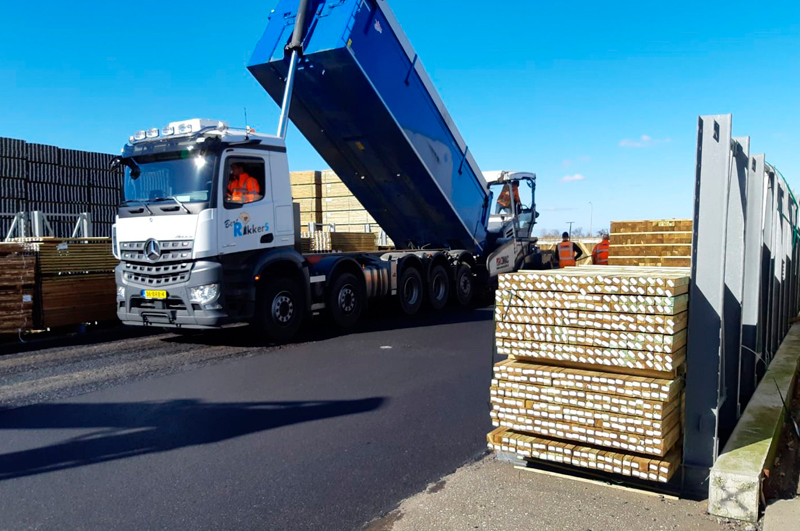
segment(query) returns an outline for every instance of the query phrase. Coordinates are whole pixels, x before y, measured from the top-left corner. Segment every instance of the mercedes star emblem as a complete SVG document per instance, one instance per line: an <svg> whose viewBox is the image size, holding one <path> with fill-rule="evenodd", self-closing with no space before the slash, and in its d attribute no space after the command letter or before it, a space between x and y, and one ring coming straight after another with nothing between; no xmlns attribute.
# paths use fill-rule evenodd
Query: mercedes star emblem
<svg viewBox="0 0 800 531"><path fill-rule="evenodd" d="M149 239L145 244L144 251L145 255L149 261L153 262L158 261L161 256L161 246L159 242L154 239Z"/></svg>

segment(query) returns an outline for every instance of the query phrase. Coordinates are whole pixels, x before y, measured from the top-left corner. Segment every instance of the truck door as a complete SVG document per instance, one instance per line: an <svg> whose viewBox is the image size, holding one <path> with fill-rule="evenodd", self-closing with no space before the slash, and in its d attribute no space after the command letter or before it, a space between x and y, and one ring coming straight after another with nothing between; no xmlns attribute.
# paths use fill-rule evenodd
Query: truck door
<svg viewBox="0 0 800 531"><path fill-rule="evenodd" d="M237 150L233 152L226 153L220 165L221 171L218 201L220 216L220 224L219 237L221 254L232 254L263 249L275 246L274 224L275 226L274 202L272 194L272 178L269 161L270 154L266 152Z"/></svg>

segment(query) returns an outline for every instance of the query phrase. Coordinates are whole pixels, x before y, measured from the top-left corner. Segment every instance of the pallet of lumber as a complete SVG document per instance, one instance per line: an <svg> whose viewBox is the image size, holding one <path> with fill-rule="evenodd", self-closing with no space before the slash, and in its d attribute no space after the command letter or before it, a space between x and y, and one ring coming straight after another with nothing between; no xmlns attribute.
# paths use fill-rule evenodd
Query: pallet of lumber
<svg viewBox="0 0 800 531"><path fill-rule="evenodd" d="M50 328L92 322L108 321L116 318L116 286L114 273L94 274L41 278L41 294L42 328Z"/></svg>
<svg viewBox="0 0 800 531"><path fill-rule="evenodd" d="M683 430L683 379L686 351L690 273L688 268L592 266L562 270L528 271L500 275L494 308L496 353L507 358L496 364L490 390L491 418L496 430L489 435L490 448L514 453L526 459L552 461L661 482L669 481L680 462L680 446ZM608 463L596 456L609 456ZM657 472L663 462L663 474ZM642 470L631 463L641 463Z"/></svg>
<svg viewBox="0 0 800 531"><path fill-rule="evenodd" d="M310 223L322 223L322 205L321 172L317 171L290 172L291 189L293 202L299 204L300 208L300 223L304 226Z"/></svg>
<svg viewBox="0 0 800 531"><path fill-rule="evenodd" d="M33 327L34 293L36 259L27 246L14 243L1 243L0 248L0 334L17 333L29 330Z"/></svg>
<svg viewBox="0 0 800 531"><path fill-rule="evenodd" d="M372 252L377 251L377 247L375 235L371 232L365 233L345 233L318 231L301 233L301 247L304 252Z"/></svg>
<svg viewBox="0 0 800 531"><path fill-rule="evenodd" d="M496 365L494 370L491 417L494 424L518 431L650 455L666 455L679 441L682 434L680 408L683 383L681 379L666 380L624 375L611 375L602 372L552 367L508 360ZM587 393L604 397L600 402L614 403L614 399L648 401L650 405L651 416L638 415L629 409L618 412L598 410L598 400L585 397ZM532 392L524 398L511 396L506 392L514 389L514 384L549 390L547 394L571 399L572 403L564 404L541 398L542 393ZM570 391L581 392L584 396L570 396ZM658 408L653 407L653 403L659 403Z"/></svg>
<svg viewBox="0 0 800 531"><path fill-rule="evenodd" d="M109 272L113 271L120 262L113 256L110 240L85 242L80 240L58 239L44 239L39 242L30 244L38 255L38 270L41 275L64 275Z"/></svg>
<svg viewBox="0 0 800 531"><path fill-rule="evenodd" d="M681 453L677 448L664 457L656 458L607 451L589 446L562 442L515 432L504 427L499 427L487 435L488 448L495 451L502 451L516 454L520 457L570 465L576 467L592 470L598 470L615 474L664 483L669 482L681 465Z"/></svg>
<svg viewBox="0 0 800 531"><path fill-rule="evenodd" d="M682 267L691 266L693 220L674 220L619 221L611 223L609 265L622 266Z"/></svg>

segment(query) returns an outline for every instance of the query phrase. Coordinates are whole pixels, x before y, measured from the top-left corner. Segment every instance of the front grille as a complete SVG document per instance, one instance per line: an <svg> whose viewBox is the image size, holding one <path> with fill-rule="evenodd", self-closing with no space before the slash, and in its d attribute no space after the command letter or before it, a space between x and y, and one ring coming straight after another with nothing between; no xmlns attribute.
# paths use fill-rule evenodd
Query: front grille
<svg viewBox="0 0 800 531"><path fill-rule="evenodd" d="M174 241L156 242L159 252L157 258L148 255L147 245L151 240L141 242L124 242L120 243L121 258L125 261L140 262L155 264L185 260L191 260L193 244L191 240Z"/></svg>
<svg viewBox="0 0 800 531"><path fill-rule="evenodd" d="M123 276L127 281L154 287L163 287L185 282L189 280L193 263L191 260L193 244L191 240L168 241L160 242L153 240L149 240L141 242L120 242L120 252L123 265ZM158 251L156 256L154 251Z"/></svg>

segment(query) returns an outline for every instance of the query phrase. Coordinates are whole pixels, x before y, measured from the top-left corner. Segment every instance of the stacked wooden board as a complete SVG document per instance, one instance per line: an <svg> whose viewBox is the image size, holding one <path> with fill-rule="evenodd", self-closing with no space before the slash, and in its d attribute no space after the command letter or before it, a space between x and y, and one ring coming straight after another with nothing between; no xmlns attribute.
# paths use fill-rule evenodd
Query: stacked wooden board
<svg viewBox="0 0 800 531"><path fill-rule="evenodd" d="M112 320L116 318L116 290L114 270L118 262L112 253L110 238L70 239L41 238L23 240L10 244L0 244L0 256L7 249L19 248L24 250L27 262L29 283L30 309L32 316L26 323L25 330L44 329L93 322ZM9 278L19 278L19 272L9 269ZM0 311L5 307L0 302Z"/></svg>
<svg viewBox="0 0 800 531"><path fill-rule="evenodd" d="M540 272L526 271L501 276L496 294L495 323L497 353L508 358L495 365L491 391L493 431L488 437L489 448L517 454L523 458L545 460L667 483L680 464L680 444L682 436L683 385L682 372L685 358L689 275L687 268L655 268L593 266Z"/></svg>
<svg viewBox="0 0 800 531"><path fill-rule="evenodd" d="M293 202L299 204L300 208L300 218L301 227L307 227L308 223L322 223L322 203L321 172L316 171L291 172L290 177Z"/></svg>
<svg viewBox="0 0 800 531"><path fill-rule="evenodd" d="M353 234L371 234L371 238L377 241L369 243L368 248L377 247L382 236L384 240L379 244L384 247L394 247L393 242L387 238L375 220L332 170L312 171L292 172L291 177L293 201L299 204L301 213L301 225L305 231L309 223L317 223L322 231ZM333 244L333 251L347 252L352 250L363 250L365 237L351 237L360 247L355 249L352 242L340 237L345 248L340 248ZM311 247L316 251L327 251L332 249Z"/></svg>
<svg viewBox="0 0 800 531"><path fill-rule="evenodd" d="M23 245L2 243L0 247L0 334L16 333L30 329L33 325L33 319L35 272L36 258Z"/></svg>
<svg viewBox="0 0 800 531"><path fill-rule="evenodd" d="M669 220L621 221L611 222L609 265L626 266L686 267L691 266L693 220L672 219Z"/></svg>
<svg viewBox="0 0 800 531"><path fill-rule="evenodd" d="M372 233L344 233L319 231L301 233L301 247L303 253L340 252L373 252L378 250L375 238Z"/></svg>

